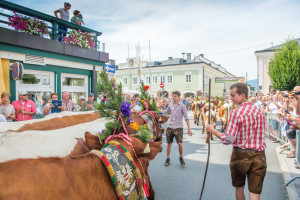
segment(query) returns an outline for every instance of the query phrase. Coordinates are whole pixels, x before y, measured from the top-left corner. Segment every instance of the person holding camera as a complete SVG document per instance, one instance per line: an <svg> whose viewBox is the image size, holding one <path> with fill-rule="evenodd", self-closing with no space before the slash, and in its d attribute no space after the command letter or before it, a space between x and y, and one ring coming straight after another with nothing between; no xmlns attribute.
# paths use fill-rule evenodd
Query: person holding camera
<svg viewBox="0 0 300 200"><path fill-rule="evenodd" d="M43 112L44 115L46 116L51 114L51 109L55 107L52 103L52 100L58 100L58 95L57 93L53 93L52 92L51 97L48 102L45 106ZM59 106L58 109L60 109L61 111L65 111L64 110L63 106Z"/></svg>
<svg viewBox="0 0 300 200"><path fill-rule="evenodd" d="M95 110L98 105L99 104L95 101L94 100L94 95L95 94L91 93L89 94L88 95L88 101L87 101L83 103L81 108L80 111L88 111Z"/></svg>

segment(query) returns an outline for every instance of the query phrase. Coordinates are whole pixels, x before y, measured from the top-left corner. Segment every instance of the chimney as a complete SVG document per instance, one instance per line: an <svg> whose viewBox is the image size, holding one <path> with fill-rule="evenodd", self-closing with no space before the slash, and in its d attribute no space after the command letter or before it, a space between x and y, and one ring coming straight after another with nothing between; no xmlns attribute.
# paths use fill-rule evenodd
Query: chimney
<svg viewBox="0 0 300 200"><path fill-rule="evenodd" d="M200 54L201 57L204 57L204 54Z"/></svg>
<svg viewBox="0 0 300 200"><path fill-rule="evenodd" d="M187 60L190 61L191 59L191 53L187 53Z"/></svg>
<svg viewBox="0 0 300 200"><path fill-rule="evenodd" d="M173 57L168 57L168 60L173 60Z"/></svg>

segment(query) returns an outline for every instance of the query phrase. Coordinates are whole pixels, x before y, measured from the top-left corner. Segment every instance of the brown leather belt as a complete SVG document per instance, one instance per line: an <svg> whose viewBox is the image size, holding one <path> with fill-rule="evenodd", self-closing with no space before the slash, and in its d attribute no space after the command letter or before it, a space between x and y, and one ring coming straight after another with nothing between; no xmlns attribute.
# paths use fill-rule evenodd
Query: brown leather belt
<svg viewBox="0 0 300 200"><path fill-rule="evenodd" d="M234 152L235 151L244 152L248 152L261 153L265 153L264 149L263 151L258 151L251 149L242 149L237 147L233 147Z"/></svg>

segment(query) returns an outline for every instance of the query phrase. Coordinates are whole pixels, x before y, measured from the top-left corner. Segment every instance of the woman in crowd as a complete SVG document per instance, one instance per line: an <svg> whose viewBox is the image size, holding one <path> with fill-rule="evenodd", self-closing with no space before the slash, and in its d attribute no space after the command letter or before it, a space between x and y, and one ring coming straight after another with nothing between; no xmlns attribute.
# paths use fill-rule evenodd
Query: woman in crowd
<svg viewBox="0 0 300 200"><path fill-rule="evenodd" d="M11 96L9 92L2 92L1 96L0 113L1 114L5 117L7 122L12 122L10 121L15 120L16 114L15 116L15 111L14 106L9 103L10 98Z"/></svg>
<svg viewBox="0 0 300 200"><path fill-rule="evenodd" d="M135 103L137 103L137 99L133 97L131 99L131 113L134 115L138 115L141 111L141 107L140 106Z"/></svg>

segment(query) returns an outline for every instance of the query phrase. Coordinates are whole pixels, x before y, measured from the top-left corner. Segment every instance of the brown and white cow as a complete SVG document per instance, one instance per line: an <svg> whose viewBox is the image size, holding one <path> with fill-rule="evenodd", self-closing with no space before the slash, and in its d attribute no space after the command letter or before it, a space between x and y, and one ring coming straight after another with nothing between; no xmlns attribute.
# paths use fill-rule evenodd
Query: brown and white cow
<svg viewBox="0 0 300 200"><path fill-rule="evenodd" d="M9 131L14 132L20 132L32 130L41 130L43 131L48 130L52 130L64 128L71 126L77 125L78 124L90 122L95 120L99 118L99 114L98 111L75 112L70 112L64 111L65 112L58 113L54 113L45 117L46 118L39 119L35 119L26 121L14 122L7 122L1 123L0 129L0 133L3 132Z"/></svg>
<svg viewBox="0 0 300 200"><path fill-rule="evenodd" d="M74 200L85 199L94 200L98 199L109 200L118 199L111 179L104 165L97 156L91 153L80 155L80 156L60 158L56 157L32 159L19 159L2 163L0 163L0 197L2 200L21 199L54 199L58 200L63 199L70 199ZM148 143L151 151L148 153L144 153L147 144L143 143L139 139L132 137L132 143L135 151L142 164L145 171L142 171L141 167L137 165L141 173L142 177L150 180L150 178L144 175L148 172L147 170L150 160L154 159L161 148L161 142L156 142ZM128 151L134 159L137 164L138 162L130 146L125 143L122 139L116 138L112 139L122 144ZM153 196L149 199L154 199L154 193Z"/></svg>
<svg viewBox="0 0 300 200"><path fill-rule="evenodd" d="M81 123L76 125L54 130L39 131L35 130L30 130L22 132L10 132L8 131L0 133L0 162L4 162L10 160L21 158L30 158L47 157L56 156L63 157L68 155L78 146L79 138L84 139L86 130L87 131L95 135L96 135L104 129L105 129L105 125L109 120L105 118L97 118L96 120L89 122L85 123ZM39 123L43 126L48 123L48 119L47 121L40 121ZM62 123L70 118L62 118L61 121Z"/></svg>
<svg viewBox="0 0 300 200"><path fill-rule="evenodd" d="M204 133L205 125L206 124L208 123L209 119L209 105L210 104L206 103L203 109L204 120L202 133ZM216 111L215 113L215 108L211 102L210 118L210 124L212 124L215 128L217 123ZM208 143L208 135L206 131L206 143ZM211 133L210 135L210 139L213 140L213 137Z"/></svg>
<svg viewBox="0 0 300 200"><path fill-rule="evenodd" d="M221 123L222 127L221 131L224 132L226 129L227 125L230 115L231 111L233 110L233 106L230 104L226 103L221 106L220 105L219 112L219 116Z"/></svg>
<svg viewBox="0 0 300 200"><path fill-rule="evenodd" d="M194 124L200 125L199 124L199 120L201 116L201 118L203 123L203 117L202 112L201 114L202 108L203 108L205 103L203 102L198 101L193 103L192 104L192 109L194 120Z"/></svg>

